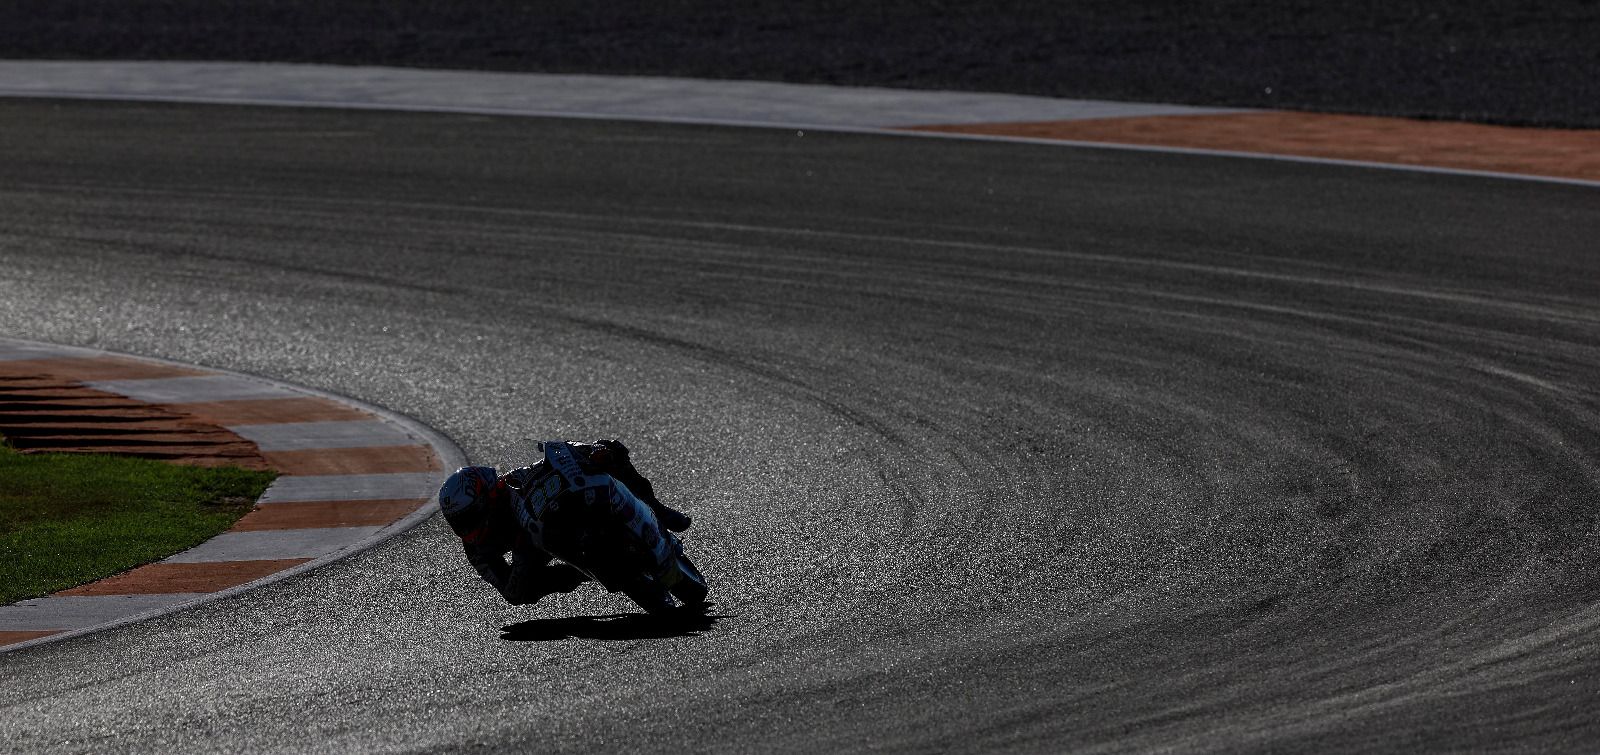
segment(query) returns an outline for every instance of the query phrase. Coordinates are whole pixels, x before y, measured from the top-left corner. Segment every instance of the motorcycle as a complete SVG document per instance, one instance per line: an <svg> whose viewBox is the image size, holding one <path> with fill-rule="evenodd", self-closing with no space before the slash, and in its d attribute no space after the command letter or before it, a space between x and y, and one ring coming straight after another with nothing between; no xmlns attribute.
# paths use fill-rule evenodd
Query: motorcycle
<svg viewBox="0 0 1600 755"><path fill-rule="evenodd" d="M685 554L680 538L660 525L650 508L609 475L583 471L569 443L548 440L537 445L546 462L540 473L531 473L523 480L508 481L514 491L518 518L525 530L551 554L576 568L613 593L620 591L651 614L672 613L678 606L699 607L706 603L708 588L704 576Z"/></svg>

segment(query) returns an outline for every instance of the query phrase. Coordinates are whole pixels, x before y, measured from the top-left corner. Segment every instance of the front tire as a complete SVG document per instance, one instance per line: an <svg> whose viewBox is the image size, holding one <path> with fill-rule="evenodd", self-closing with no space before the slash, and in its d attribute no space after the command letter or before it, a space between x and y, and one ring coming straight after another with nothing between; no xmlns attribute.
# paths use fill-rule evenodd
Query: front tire
<svg viewBox="0 0 1600 755"><path fill-rule="evenodd" d="M671 593L688 606L699 606L706 602L708 587L702 574L685 555L680 555L674 568L679 571L679 579L671 588Z"/></svg>
<svg viewBox="0 0 1600 755"><path fill-rule="evenodd" d="M672 612L677 607L668 592L658 584L653 581L625 589L624 594L649 613L653 615L660 615Z"/></svg>

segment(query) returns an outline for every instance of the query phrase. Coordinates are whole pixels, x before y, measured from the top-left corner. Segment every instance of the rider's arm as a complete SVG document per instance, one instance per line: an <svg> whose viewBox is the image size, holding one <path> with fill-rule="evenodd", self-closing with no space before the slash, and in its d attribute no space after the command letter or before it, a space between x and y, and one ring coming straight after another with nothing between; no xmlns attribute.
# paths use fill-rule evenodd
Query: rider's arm
<svg viewBox="0 0 1600 755"><path fill-rule="evenodd" d="M504 551L490 546L464 542L464 550L469 561L484 580L503 594L512 572L511 566L505 562Z"/></svg>
<svg viewBox="0 0 1600 755"><path fill-rule="evenodd" d="M504 551L491 546L465 545L468 559L484 580L498 591L507 602L516 605L531 603L551 591L544 583L548 581L543 573L551 557L541 549L520 543L511 550L511 563L507 563Z"/></svg>
<svg viewBox="0 0 1600 755"><path fill-rule="evenodd" d="M530 544L513 550L510 578L501 592L507 601L515 605L531 604L548 594L556 592L569 592L588 579L583 573L567 564L551 564L552 556L547 552Z"/></svg>
<svg viewBox="0 0 1600 755"><path fill-rule="evenodd" d="M516 605L530 604L552 592L569 592L588 579L581 572L565 564L549 564L553 556L520 536L511 548L511 563L507 563L504 551L493 546L466 544L467 557L485 581L495 588L507 602Z"/></svg>

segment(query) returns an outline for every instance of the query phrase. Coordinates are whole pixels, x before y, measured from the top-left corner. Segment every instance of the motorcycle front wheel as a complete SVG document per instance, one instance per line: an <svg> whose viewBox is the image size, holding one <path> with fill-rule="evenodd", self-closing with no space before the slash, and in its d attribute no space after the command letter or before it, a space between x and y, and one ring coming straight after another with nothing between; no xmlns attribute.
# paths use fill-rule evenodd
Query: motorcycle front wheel
<svg viewBox="0 0 1600 755"><path fill-rule="evenodd" d="M657 615L669 613L675 609L676 605L666 589L656 582L644 582L622 590L624 594L649 613Z"/></svg>
<svg viewBox="0 0 1600 755"><path fill-rule="evenodd" d="M670 588L671 593L688 606L697 606L705 603L708 592L708 587L702 574L686 556L680 554L673 568L678 571L678 579Z"/></svg>

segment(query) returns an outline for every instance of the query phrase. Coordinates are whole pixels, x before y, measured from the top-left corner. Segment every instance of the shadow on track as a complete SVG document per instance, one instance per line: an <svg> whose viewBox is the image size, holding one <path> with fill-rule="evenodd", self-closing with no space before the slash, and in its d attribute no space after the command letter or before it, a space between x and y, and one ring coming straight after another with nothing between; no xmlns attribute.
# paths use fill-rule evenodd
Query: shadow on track
<svg viewBox="0 0 1600 755"><path fill-rule="evenodd" d="M704 609L696 610L682 609L676 613L660 616L639 613L536 619L505 626L501 639L516 642L540 642L579 638L609 641L660 639L676 637L696 636L713 628L716 622L725 616L706 613Z"/></svg>

